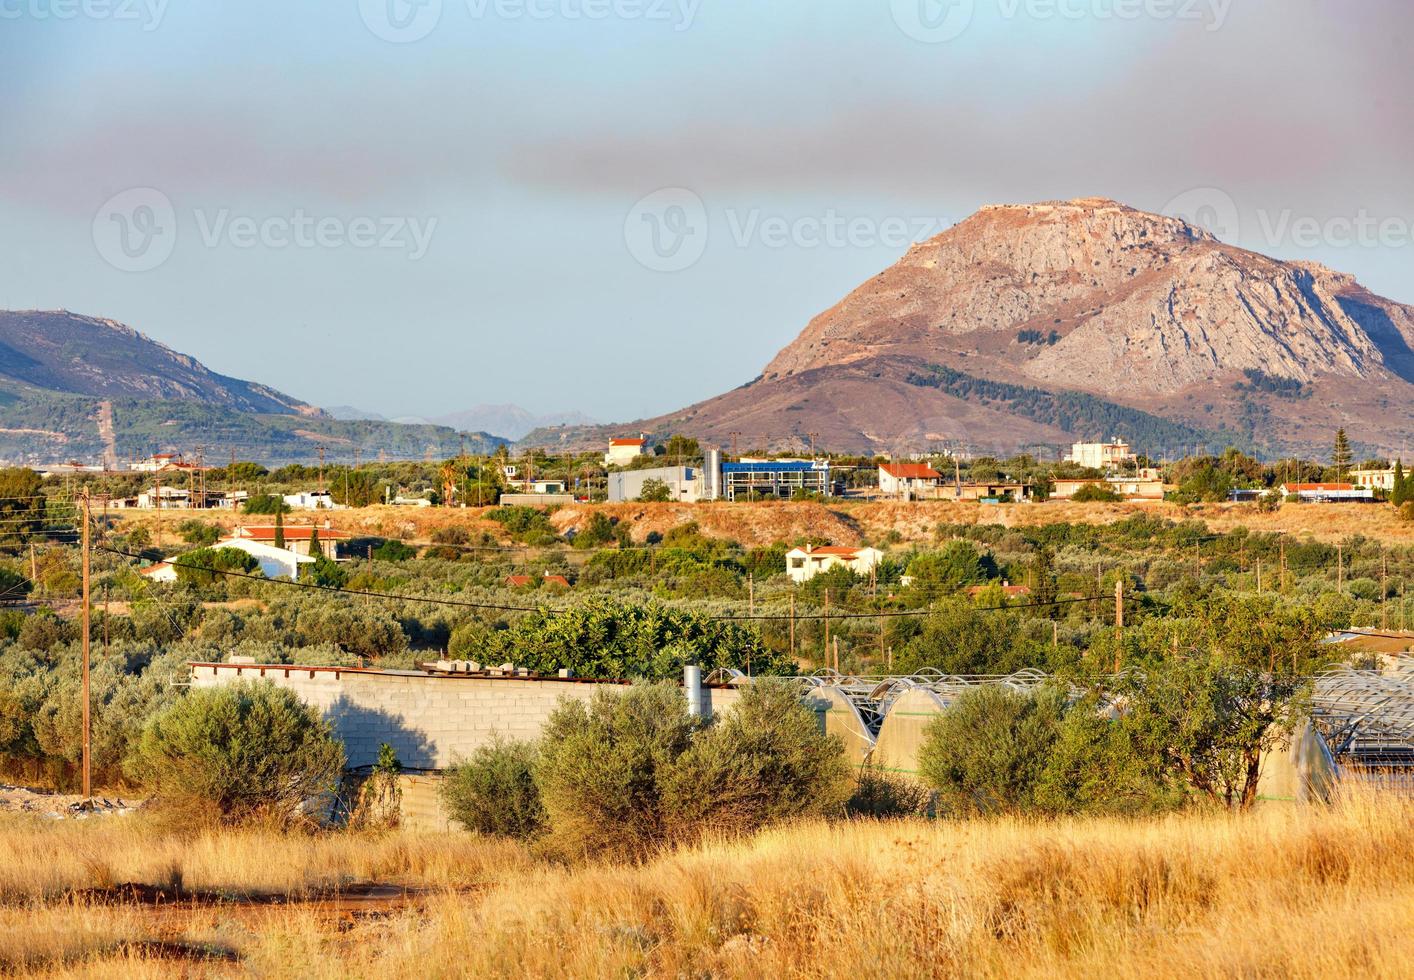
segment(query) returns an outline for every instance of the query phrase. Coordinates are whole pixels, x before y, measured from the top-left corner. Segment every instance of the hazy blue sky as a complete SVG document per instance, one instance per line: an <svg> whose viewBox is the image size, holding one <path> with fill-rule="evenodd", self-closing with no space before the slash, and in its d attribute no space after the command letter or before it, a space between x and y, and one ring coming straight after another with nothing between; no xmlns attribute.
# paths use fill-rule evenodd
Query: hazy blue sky
<svg viewBox="0 0 1414 980"><path fill-rule="evenodd" d="M515 401L535 410L578 408L608 422L664 412L745 382L815 314L901 255L908 239L935 233L985 203L1102 195L1155 211L1171 206L1213 220L1223 237L1271 254L1325 261L1395 299L1414 302L1413 74L1408 0L418 0L239 0L0 0L0 307L67 309L119 319L223 372L262 381L319 404L351 403L386 413L434 415L482 402Z"/></svg>

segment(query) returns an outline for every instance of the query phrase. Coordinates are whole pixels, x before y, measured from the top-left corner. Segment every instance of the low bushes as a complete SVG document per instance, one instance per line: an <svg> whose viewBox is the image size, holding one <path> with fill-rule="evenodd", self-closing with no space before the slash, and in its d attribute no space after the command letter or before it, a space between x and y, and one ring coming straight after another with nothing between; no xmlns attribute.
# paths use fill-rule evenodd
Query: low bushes
<svg viewBox="0 0 1414 980"><path fill-rule="evenodd" d="M624 692L600 690L587 702L566 700L552 714L537 745L501 742L483 749L456 769L443 788L444 799L456 819L470 829L523 839L545 833L548 850L566 857L614 853L642 857L668 841L695 839L709 833L745 833L788 818L839 813L854 786L839 740L821 733L815 716L799 702L798 691L789 684L761 682L743 689L738 703L714 724L690 717L680 690L672 683L637 685Z"/></svg>
<svg viewBox="0 0 1414 980"><path fill-rule="evenodd" d="M546 816L532 772L536 752L530 743L499 740L478 749L471 758L453 767L441 785L441 793L449 814L467 829L487 834L522 839L534 838L543 830Z"/></svg>
<svg viewBox="0 0 1414 980"><path fill-rule="evenodd" d="M316 710L304 704L293 692L264 681L193 690L184 698L152 717L142 729L129 761L130 774L168 801L216 810L226 820L265 819L280 823L294 821L309 801L334 791L345 763L344 751Z"/></svg>

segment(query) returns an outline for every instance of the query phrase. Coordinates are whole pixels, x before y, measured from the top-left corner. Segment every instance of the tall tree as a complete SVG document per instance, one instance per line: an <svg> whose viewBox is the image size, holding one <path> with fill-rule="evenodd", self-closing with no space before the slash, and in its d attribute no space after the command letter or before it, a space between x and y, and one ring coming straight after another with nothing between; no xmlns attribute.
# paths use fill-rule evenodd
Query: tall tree
<svg viewBox="0 0 1414 980"><path fill-rule="evenodd" d="M1397 507L1408 501L1410 497L1409 489L1404 471L1402 467L1402 460L1396 460L1393 477L1393 482L1390 499L1391 503Z"/></svg>
<svg viewBox="0 0 1414 980"><path fill-rule="evenodd" d="M1332 458L1332 463L1337 472L1337 480L1343 480L1345 472L1349 467L1352 461L1352 451L1344 427L1337 429Z"/></svg>
<svg viewBox="0 0 1414 980"><path fill-rule="evenodd" d="M276 513L274 537L274 547L284 549L286 544L284 529L282 509L277 508Z"/></svg>

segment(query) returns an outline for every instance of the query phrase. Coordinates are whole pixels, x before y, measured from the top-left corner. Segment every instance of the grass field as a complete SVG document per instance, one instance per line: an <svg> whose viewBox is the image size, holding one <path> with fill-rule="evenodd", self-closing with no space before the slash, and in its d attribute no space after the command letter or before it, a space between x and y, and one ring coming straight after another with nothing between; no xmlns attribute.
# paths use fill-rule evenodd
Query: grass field
<svg viewBox="0 0 1414 980"><path fill-rule="evenodd" d="M142 817L71 824L10 819L0 826L0 971L37 975L102 976L256 975L273 977L628 976L881 976L1068 977L1093 976L1408 977L1414 966L1414 802L1365 794L1328 809L1272 806L1245 817L1192 813L1146 821L1118 821L809 824L778 829L752 839L687 847L644 864L553 865L513 845L469 836L355 835L284 836L256 831L180 833ZM370 893L369 884L400 887Z"/></svg>

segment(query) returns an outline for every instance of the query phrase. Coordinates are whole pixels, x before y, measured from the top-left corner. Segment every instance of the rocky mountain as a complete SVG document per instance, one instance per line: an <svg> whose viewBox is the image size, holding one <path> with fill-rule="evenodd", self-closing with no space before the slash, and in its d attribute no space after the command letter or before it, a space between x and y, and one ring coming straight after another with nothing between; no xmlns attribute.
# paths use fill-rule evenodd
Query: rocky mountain
<svg viewBox="0 0 1414 980"><path fill-rule="evenodd" d="M1121 434L1153 454L1236 444L1271 452L1325 450L1336 427L1344 426L1369 450L1399 450L1414 425L1414 309L1372 294L1351 277L1313 263L1281 261L1223 243L1206 231L1179 219L1139 211L1105 198L986 207L945 232L913 247L901 259L819 315L746 386L667 416L628 424L628 428L689 433L725 445L734 432L743 447L799 448L809 439L838 450L900 451L952 443L990 451L1009 451Z"/></svg>
<svg viewBox="0 0 1414 980"><path fill-rule="evenodd" d="M312 461L322 448L330 460L446 458L462 450L490 452L505 441L479 432L467 439L449 426L399 425L381 420L336 418L315 407L263 385L216 374L190 356L175 351L118 322L64 312L0 311L0 460L11 463L40 463L72 460L114 463L160 451L205 452L208 458L238 457L276 464Z"/></svg>
<svg viewBox="0 0 1414 980"><path fill-rule="evenodd" d="M102 398L130 398L193 401L248 412L320 416L321 410L263 385L231 378L212 372L193 358L175 351L118 322L60 311L0 311L0 378L41 389Z"/></svg>

